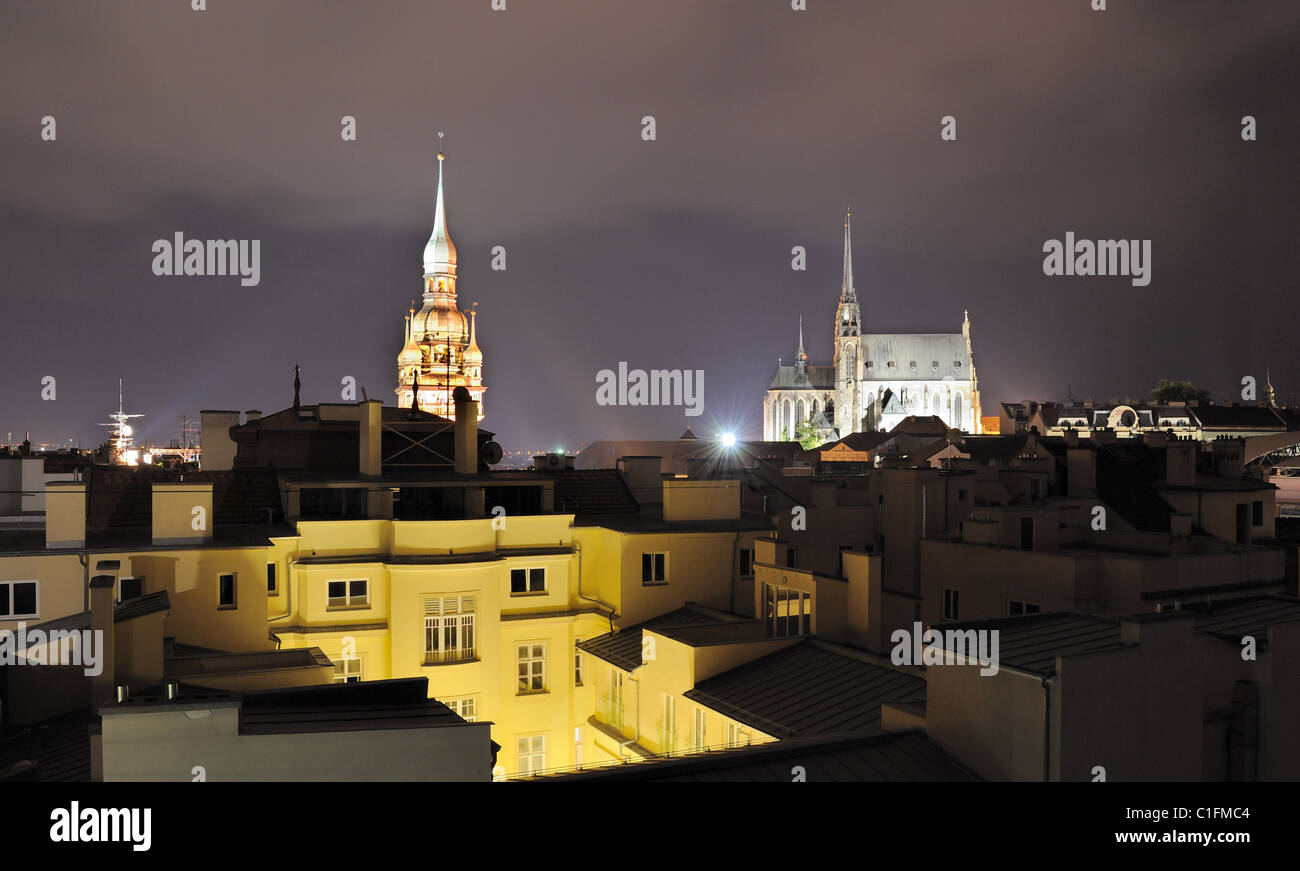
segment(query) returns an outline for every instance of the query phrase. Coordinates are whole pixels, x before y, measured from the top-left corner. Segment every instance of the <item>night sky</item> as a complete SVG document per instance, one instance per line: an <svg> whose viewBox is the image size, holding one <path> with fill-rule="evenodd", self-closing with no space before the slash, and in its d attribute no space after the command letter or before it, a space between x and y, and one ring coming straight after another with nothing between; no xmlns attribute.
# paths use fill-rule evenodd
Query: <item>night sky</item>
<svg viewBox="0 0 1300 871"><path fill-rule="evenodd" d="M506 448L568 447L602 438L675 438L688 423L702 436L722 427L758 438L762 397L779 357L793 358L800 313L812 362L828 362L839 285L842 210L853 206L856 284L866 332L956 332L969 308L985 415L1011 399L1140 397L1162 377L1189 379L1224 400L1238 396L1242 375L1271 376L1282 400L1300 395L1300 342L1296 338L1300 7L1294 0L1111 0L1100 14L1085 0L807 0L808 12L791 12L789 0L510 0L504 14L485 1L360 3L229 0L107 3L7 0L0 16L0 140L5 162L0 197L0 438L97 443L123 377L129 411L145 412L139 435L165 443L183 414L210 408L280 410L292 402L293 363L302 363L303 402L338 401L344 375L391 405L405 309L421 290L421 253L432 223L438 131L446 131L448 225L459 252L459 305L478 301L488 428ZM687 419L680 408L598 407L595 374L623 360L633 367L705 370L705 415ZM261 239L261 285L241 288L238 277L155 278L150 245L179 231L188 238ZM1071 230L1084 239L1152 239L1152 279L1044 277L1042 244ZM957 117L957 142L939 140L941 116ZM1258 142L1241 141L1241 116L1258 118ZM792 245L808 248L807 272L790 270ZM341 141L341 116L357 117L358 141ZM491 246L506 246L508 270L490 270ZM56 117L57 142L41 141L41 117ZM641 116L656 116L657 141L641 140ZM57 377L57 400L41 401L41 377Z"/></svg>

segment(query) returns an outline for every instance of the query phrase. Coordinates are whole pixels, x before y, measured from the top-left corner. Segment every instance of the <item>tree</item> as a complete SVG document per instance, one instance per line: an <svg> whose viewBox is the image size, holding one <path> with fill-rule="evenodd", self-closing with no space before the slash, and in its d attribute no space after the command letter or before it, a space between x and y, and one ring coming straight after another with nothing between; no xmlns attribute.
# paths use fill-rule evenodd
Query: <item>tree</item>
<svg viewBox="0 0 1300 871"><path fill-rule="evenodd" d="M804 450L810 450L821 445L822 441L816 432L810 421L805 419L799 422L796 426L796 439Z"/></svg>
<svg viewBox="0 0 1300 871"><path fill-rule="evenodd" d="M1151 390L1150 398L1155 403L1165 403L1179 401L1189 402L1194 401L1207 402L1211 399L1209 390L1198 389L1189 381L1176 381L1162 378L1158 385Z"/></svg>

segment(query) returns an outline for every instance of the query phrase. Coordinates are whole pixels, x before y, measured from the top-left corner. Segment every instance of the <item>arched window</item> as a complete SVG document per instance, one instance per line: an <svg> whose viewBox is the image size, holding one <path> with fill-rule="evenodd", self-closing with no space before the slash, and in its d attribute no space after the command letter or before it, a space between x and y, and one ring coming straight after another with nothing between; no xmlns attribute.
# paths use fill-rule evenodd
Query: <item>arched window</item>
<svg viewBox="0 0 1300 871"><path fill-rule="evenodd" d="M962 394L958 392L953 396L953 406L951 426L954 428L965 430L963 416L963 398Z"/></svg>
<svg viewBox="0 0 1300 871"><path fill-rule="evenodd" d="M932 408L934 415L939 415L941 410L941 402L939 394L936 392L933 397Z"/></svg>
<svg viewBox="0 0 1300 871"><path fill-rule="evenodd" d="M787 399L783 402L782 427L786 438L791 438L793 435L793 422L791 418L791 402ZM779 431L777 436L779 440L783 436Z"/></svg>
<svg viewBox="0 0 1300 871"><path fill-rule="evenodd" d="M818 414L819 408L818 400L814 399L811 405L811 410L810 417L814 417Z"/></svg>
<svg viewBox="0 0 1300 871"><path fill-rule="evenodd" d="M795 426L805 420L805 411L806 407L803 399L801 398L796 401L795 408ZM794 433L792 428L791 436L793 439Z"/></svg>

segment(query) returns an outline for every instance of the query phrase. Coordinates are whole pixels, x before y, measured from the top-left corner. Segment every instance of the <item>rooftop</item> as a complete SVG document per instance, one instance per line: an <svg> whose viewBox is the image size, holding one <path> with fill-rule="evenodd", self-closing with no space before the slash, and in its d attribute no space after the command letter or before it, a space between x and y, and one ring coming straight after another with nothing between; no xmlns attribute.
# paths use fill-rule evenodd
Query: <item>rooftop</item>
<svg viewBox="0 0 1300 871"><path fill-rule="evenodd" d="M919 701L925 698L926 682L920 675L882 664L881 659L854 649L813 639L786 648L697 683L684 696L774 737L852 731L879 727L882 703L894 701Z"/></svg>

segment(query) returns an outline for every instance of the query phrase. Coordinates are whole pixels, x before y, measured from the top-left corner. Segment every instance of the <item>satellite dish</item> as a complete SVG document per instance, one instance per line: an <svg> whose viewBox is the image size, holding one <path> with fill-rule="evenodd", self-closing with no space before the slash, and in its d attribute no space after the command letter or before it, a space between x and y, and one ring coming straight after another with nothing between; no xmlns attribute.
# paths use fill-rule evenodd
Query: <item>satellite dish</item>
<svg viewBox="0 0 1300 871"><path fill-rule="evenodd" d="M482 445L480 452L480 456L486 464L493 465L501 461L503 455L503 451L500 445L493 441L488 441Z"/></svg>

